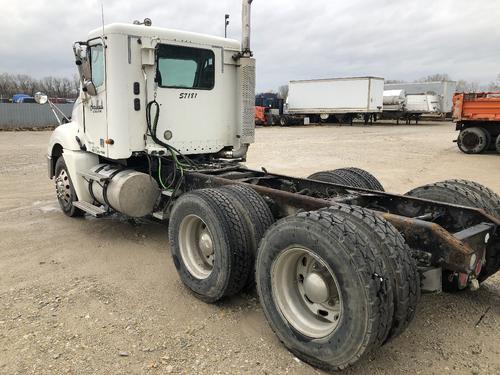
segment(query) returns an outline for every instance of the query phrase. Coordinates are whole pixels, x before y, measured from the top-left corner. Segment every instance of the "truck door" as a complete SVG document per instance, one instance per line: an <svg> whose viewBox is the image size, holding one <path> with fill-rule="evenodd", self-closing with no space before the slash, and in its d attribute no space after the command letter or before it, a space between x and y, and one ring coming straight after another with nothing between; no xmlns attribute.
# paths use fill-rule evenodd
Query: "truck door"
<svg viewBox="0 0 500 375"><path fill-rule="evenodd" d="M89 43L91 67L91 76L94 86L96 87L97 95L88 97L84 104L84 129L86 137L86 143L88 151L105 156L107 156L107 145L105 141L107 138L106 84L105 69L105 49L101 37L87 42Z"/></svg>

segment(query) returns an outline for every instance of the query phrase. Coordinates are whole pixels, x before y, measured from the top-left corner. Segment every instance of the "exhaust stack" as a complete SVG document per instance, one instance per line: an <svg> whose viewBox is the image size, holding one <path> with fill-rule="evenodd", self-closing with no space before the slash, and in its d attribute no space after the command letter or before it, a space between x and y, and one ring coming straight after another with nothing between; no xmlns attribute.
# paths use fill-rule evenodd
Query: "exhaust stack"
<svg viewBox="0 0 500 375"><path fill-rule="evenodd" d="M253 0L243 0L242 5L242 57L251 57L252 53L250 48L251 26L251 5Z"/></svg>

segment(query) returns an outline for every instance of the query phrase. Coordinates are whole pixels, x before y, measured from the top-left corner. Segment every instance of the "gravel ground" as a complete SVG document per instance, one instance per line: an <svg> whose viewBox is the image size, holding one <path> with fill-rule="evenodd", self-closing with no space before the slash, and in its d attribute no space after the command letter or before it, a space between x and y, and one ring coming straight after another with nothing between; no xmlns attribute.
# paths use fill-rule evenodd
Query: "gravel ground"
<svg viewBox="0 0 500 375"><path fill-rule="evenodd" d="M52 184L46 177L45 149L50 132L0 132L0 374L317 374L321 373L296 359L281 345L266 323L256 295L244 295L213 305L204 304L193 297L181 284L170 258L166 226L129 220L117 216L101 219L69 219L59 211ZM269 171L305 176L318 170L349 166L366 168L380 178L387 190L402 193L421 184L454 177L476 180L500 192L500 155L467 156L459 152L452 140L457 136L451 123L425 123L417 126L378 125L374 126L263 128L257 130L257 144L251 148L248 165L252 167L266 166ZM423 296L416 319L401 337L373 353L346 374L390 374L399 373L444 374L500 374L500 277L496 276L476 292Z"/></svg>

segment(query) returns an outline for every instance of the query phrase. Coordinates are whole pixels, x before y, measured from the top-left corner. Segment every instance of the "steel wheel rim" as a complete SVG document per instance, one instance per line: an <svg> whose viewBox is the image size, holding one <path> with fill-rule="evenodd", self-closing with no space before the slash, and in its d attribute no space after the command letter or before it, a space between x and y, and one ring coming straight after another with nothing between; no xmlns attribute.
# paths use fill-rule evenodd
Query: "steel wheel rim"
<svg viewBox="0 0 500 375"><path fill-rule="evenodd" d="M199 216L193 214L185 216L180 224L179 233L179 244L180 254L185 265L189 273L194 277L201 280L209 277L213 270L214 258L214 253L213 238L207 225Z"/></svg>
<svg viewBox="0 0 500 375"><path fill-rule="evenodd" d="M72 194L71 187L71 183L68 175L65 169L62 169L57 177L55 181L57 198L66 206L71 204Z"/></svg>
<svg viewBox="0 0 500 375"><path fill-rule="evenodd" d="M467 133L463 138L463 143L466 147L470 147L469 148L477 146L480 142L480 138L477 134L471 133Z"/></svg>
<svg viewBox="0 0 500 375"><path fill-rule="evenodd" d="M342 301L337 280L334 274L324 261L310 250L303 247L295 246L286 249L275 259L272 265L271 280L273 298L282 315L291 326L304 335L313 338L322 338L331 334L338 326L342 316Z"/></svg>

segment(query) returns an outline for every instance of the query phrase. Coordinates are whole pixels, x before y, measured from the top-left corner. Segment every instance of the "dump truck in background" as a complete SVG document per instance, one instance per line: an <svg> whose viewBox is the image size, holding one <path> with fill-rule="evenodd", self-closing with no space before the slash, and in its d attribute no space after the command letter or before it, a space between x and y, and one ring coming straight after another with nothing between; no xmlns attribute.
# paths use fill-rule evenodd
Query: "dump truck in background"
<svg viewBox="0 0 500 375"><path fill-rule="evenodd" d="M453 101L453 121L456 122L456 130L460 132L456 141L460 150L468 154L477 154L491 150L496 150L500 154L500 92L487 92L483 93L459 93L454 96Z"/></svg>
<svg viewBox="0 0 500 375"><path fill-rule="evenodd" d="M284 115L280 119L280 125L285 126L295 120L309 118L311 122L327 122L350 123L357 118L362 118L367 123L373 120L382 112L383 102L384 79L377 77L351 77L347 78L304 80L290 81L286 109Z"/></svg>
<svg viewBox="0 0 500 375"><path fill-rule="evenodd" d="M457 86L457 82L453 81L437 81L433 82L424 82L402 83L385 83L385 90L395 90L400 89L405 90L407 95L418 94L422 94L437 95L438 101L438 108L436 112L443 117L447 117L451 115L453 104L453 95L455 94Z"/></svg>

